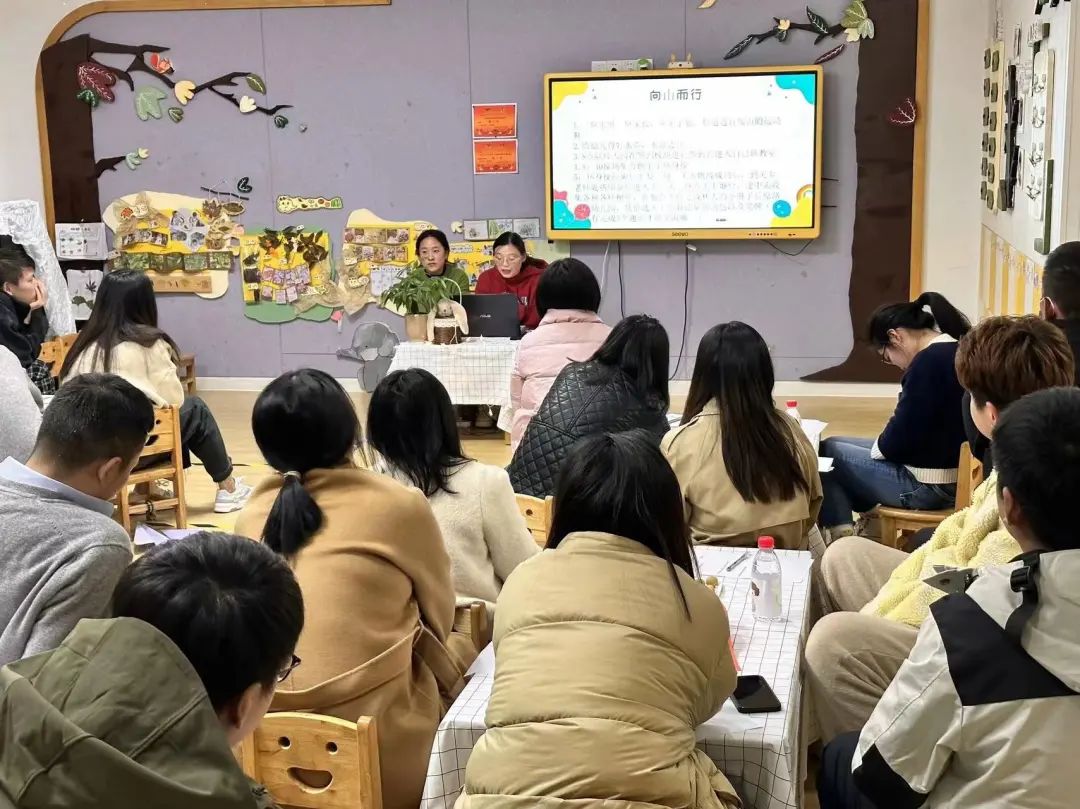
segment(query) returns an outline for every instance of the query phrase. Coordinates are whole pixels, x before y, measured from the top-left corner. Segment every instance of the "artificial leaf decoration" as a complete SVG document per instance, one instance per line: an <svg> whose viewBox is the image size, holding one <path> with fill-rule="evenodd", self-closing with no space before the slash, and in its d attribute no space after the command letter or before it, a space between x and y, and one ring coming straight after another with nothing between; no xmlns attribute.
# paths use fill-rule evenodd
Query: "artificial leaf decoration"
<svg viewBox="0 0 1080 809"><path fill-rule="evenodd" d="M874 24L871 19L866 19L857 29L861 38L868 39L873 39L876 32Z"/></svg>
<svg viewBox="0 0 1080 809"><path fill-rule="evenodd" d="M850 43L859 41L861 37L857 28L845 28L846 34L846 41Z"/></svg>
<svg viewBox="0 0 1080 809"><path fill-rule="evenodd" d="M85 103L93 109L97 107L100 101L99 95L90 89L86 89L79 92L76 97L79 100Z"/></svg>
<svg viewBox="0 0 1080 809"><path fill-rule="evenodd" d="M249 177L245 176L238 181L236 187L238 192L242 194L248 194L252 192L252 188Z"/></svg>
<svg viewBox="0 0 1080 809"><path fill-rule="evenodd" d="M257 105L254 99L251 96L243 95L239 101L238 107L241 113L246 114L253 112L256 109Z"/></svg>
<svg viewBox="0 0 1080 809"><path fill-rule="evenodd" d="M284 129L289 123L289 118L279 114L274 116L273 120L274 126L280 129Z"/></svg>
<svg viewBox="0 0 1080 809"><path fill-rule="evenodd" d="M149 151L145 149L141 148L136 151L130 152L125 155L124 161L130 170L135 170L149 155Z"/></svg>
<svg viewBox="0 0 1080 809"><path fill-rule="evenodd" d="M791 19L786 19L774 18L776 23L776 27L781 31L786 32L790 30L791 26Z"/></svg>
<svg viewBox="0 0 1080 809"><path fill-rule="evenodd" d="M854 28L858 29L863 23L869 19L869 16L865 0L853 0L845 11L840 24L845 28Z"/></svg>
<svg viewBox="0 0 1080 809"><path fill-rule="evenodd" d="M775 37L781 42L785 42L789 35L789 29L779 29Z"/></svg>
<svg viewBox="0 0 1080 809"><path fill-rule="evenodd" d="M173 90L175 96L178 102L182 105L186 105L194 96L196 87L195 83L189 80L182 80L175 83Z"/></svg>
<svg viewBox="0 0 1080 809"><path fill-rule="evenodd" d="M698 7L700 9L707 9L711 8L716 4L717 0L703 0Z"/></svg>
<svg viewBox="0 0 1080 809"><path fill-rule="evenodd" d="M888 121L891 125L899 127L907 127L914 126L918 117L918 112L917 107L913 99L909 97L892 112L888 117Z"/></svg>
<svg viewBox="0 0 1080 809"><path fill-rule="evenodd" d="M755 41L755 35L748 35L742 40L729 50L723 58L727 60L733 59L742 53Z"/></svg>
<svg viewBox="0 0 1080 809"><path fill-rule="evenodd" d="M221 210L230 216L237 216L241 215L245 212L246 207L242 202L236 201L231 201L221 204Z"/></svg>
<svg viewBox="0 0 1080 809"><path fill-rule="evenodd" d="M170 107L167 112L168 116L175 123L179 123L183 120L184 112L182 108L176 107Z"/></svg>
<svg viewBox="0 0 1080 809"><path fill-rule="evenodd" d="M806 7L806 13L808 18L815 31L816 31L820 34L829 34L829 24L822 16L814 11L810 7Z"/></svg>
<svg viewBox="0 0 1080 809"><path fill-rule="evenodd" d="M101 101L112 102L116 99L111 88L115 84L117 79L115 73L103 66L92 62L81 62L76 69L77 82L81 90L92 90Z"/></svg>
<svg viewBox="0 0 1080 809"><path fill-rule="evenodd" d="M814 64L823 64L836 58L846 49L848 43L844 42L819 56L815 61Z"/></svg>
<svg viewBox="0 0 1080 809"><path fill-rule="evenodd" d="M151 53L148 58L148 62L151 68L156 72L163 75L168 75L172 73L174 69L170 59L164 57L159 53Z"/></svg>
<svg viewBox="0 0 1080 809"><path fill-rule="evenodd" d="M151 118L158 119L162 117L160 102L166 98L166 94L156 87L143 87L137 90L134 98L136 113L140 120L146 121Z"/></svg>
<svg viewBox="0 0 1080 809"><path fill-rule="evenodd" d="M256 93L265 94L267 89L265 82L262 77L253 73L246 76L246 81L250 89Z"/></svg>

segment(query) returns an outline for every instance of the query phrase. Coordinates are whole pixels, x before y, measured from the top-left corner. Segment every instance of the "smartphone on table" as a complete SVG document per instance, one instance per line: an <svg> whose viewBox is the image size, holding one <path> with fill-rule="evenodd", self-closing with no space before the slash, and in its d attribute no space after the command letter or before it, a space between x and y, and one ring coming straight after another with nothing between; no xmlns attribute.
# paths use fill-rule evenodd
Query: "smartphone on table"
<svg viewBox="0 0 1080 809"><path fill-rule="evenodd" d="M735 690L731 698L738 711L742 713L760 713L780 711L782 706L780 702L765 679L759 675L738 676Z"/></svg>

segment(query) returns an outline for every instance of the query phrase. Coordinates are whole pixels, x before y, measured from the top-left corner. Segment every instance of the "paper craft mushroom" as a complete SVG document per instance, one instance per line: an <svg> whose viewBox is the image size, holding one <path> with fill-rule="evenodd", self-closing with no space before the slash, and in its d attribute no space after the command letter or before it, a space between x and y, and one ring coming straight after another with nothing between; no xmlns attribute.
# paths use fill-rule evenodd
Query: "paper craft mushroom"
<svg viewBox="0 0 1080 809"><path fill-rule="evenodd" d="M459 334L469 334L469 328L467 314L463 306L459 303L443 297L428 315L427 329L429 342L440 345L457 344L460 339Z"/></svg>

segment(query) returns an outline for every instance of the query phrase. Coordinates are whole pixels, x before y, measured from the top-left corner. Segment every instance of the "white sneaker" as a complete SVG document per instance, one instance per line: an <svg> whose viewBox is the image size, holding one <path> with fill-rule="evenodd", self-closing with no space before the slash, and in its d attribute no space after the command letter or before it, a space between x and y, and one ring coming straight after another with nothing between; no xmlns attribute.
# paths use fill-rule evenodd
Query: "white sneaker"
<svg viewBox="0 0 1080 809"><path fill-rule="evenodd" d="M229 492L223 489L219 489L216 496L214 508L214 513L225 514L241 510L253 491L253 487L244 484L242 478L237 477L235 481L235 487L233 492Z"/></svg>

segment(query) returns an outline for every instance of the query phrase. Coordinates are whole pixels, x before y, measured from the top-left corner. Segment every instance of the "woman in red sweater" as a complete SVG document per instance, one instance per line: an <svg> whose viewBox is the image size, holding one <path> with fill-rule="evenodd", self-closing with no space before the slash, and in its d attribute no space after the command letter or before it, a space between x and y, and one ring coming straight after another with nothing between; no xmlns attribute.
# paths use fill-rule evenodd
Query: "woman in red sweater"
<svg viewBox="0 0 1080 809"><path fill-rule="evenodd" d="M493 242L493 258L496 266L481 273L477 281L475 290L476 294L511 294L517 297L519 320L526 332L538 326L541 318L537 308L536 297L537 285L548 262L528 256L524 241L516 232L504 232Z"/></svg>

